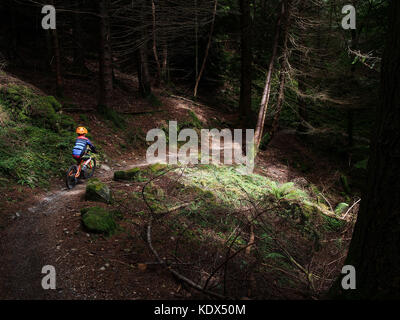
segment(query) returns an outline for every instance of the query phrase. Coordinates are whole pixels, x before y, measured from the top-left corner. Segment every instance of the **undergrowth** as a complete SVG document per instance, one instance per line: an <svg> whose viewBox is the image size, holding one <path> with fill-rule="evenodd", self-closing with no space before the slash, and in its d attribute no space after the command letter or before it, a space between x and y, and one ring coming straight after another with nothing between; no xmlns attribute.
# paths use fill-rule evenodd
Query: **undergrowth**
<svg viewBox="0 0 400 320"><path fill-rule="evenodd" d="M2 123L0 130L0 175L9 180L32 187L39 186L44 187L48 186L51 177L63 174L71 161L71 150L75 137L74 131L75 123L71 118L61 113L61 105L53 96L40 96L36 94L28 87L12 85L0 88L0 106L8 115L8 119Z"/></svg>
<svg viewBox="0 0 400 320"><path fill-rule="evenodd" d="M266 195L271 194L275 196L277 200L285 199L290 200L296 200L303 201L309 198L307 194L302 190L295 187L293 183L280 184L265 177L257 174L250 174L246 175L242 173L242 166L226 166L202 165L195 168L188 168L185 172L186 181L190 184L211 191L219 199L223 202L236 207L245 206L249 206L250 201L260 201Z"/></svg>

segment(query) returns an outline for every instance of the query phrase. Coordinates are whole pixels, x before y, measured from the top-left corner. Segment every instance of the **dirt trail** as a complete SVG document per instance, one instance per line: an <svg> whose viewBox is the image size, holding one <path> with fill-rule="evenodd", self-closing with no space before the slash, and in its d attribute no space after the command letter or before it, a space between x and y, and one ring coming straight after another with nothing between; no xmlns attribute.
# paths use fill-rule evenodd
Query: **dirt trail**
<svg viewBox="0 0 400 320"><path fill-rule="evenodd" d="M168 272L160 270L146 273L130 267L131 265L154 257L147 255L141 244L128 236L128 240L116 236L111 240L102 240L85 232L80 225L79 209L87 205L83 198L86 184L84 180L71 191L63 187L43 195L38 195L35 204L20 211L11 224L0 233L0 299L161 299L177 298L173 291L178 286ZM283 145L288 145L288 140L293 142L289 148L293 151L294 146L299 145L292 139L288 139L287 134L278 135L268 152L261 157L262 161L259 165L260 173L271 177L279 181L286 181L302 174L293 171L278 161L278 154L282 153ZM97 169L95 177L111 185L114 170L127 170L133 167L148 165L145 161L119 159L122 164L110 167L104 166ZM44 265L53 265L57 272L57 290L43 290L41 283L44 276L41 272ZM132 252L126 253L127 248L132 248ZM299 149L298 155L303 154Z"/></svg>
<svg viewBox="0 0 400 320"><path fill-rule="evenodd" d="M63 186L42 195L37 195L36 203L18 212L10 226L0 233L0 299L24 299L65 299L130 298L131 293L108 290L106 285L107 279L96 279L98 270L98 261L105 258L100 255L96 254L93 260L87 244L82 241L82 237L76 236L76 230L81 229L76 223L80 219L74 216L79 208L85 207L84 196L86 183L83 179L72 191ZM167 272L162 280L163 284L159 292L159 282L154 280L154 275L135 274L129 270L135 280L122 281L125 288L126 282L130 282L134 299L136 294L143 293L139 298L165 298L171 294L170 288L176 285ZM145 166L149 164L145 161L132 161L128 162L120 159L123 165L117 164L111 168L107 165L100 166L95 173L95 177L104 182L111 183L114 171L121 170L128 170L134 167ZM57 274L57 290L44 290L41 284L42 278L46 275L41 273L42 268L47 265L55 266ZM75 218L75 232L72 236L71 218ZM120 266L112 271L117 274L121 271ZM96 282L103 282L104 286L100 288ZM77 254L80 258L76 259ZM92 272L88 270L89 266Z"/></svg>
<svg viewBox="0 0 400 320"><path fill-rule="evenodd" d="M68 213L68 209L75 203L80 202L85 190L85 182L81 182L72 190L63 189L52 191L43 196L39 196L35 205L19 212L14 216L15 221L0 235L0 299L40 299L63 298L62 291L42 290L41 281L44 276L41 272L44 265L56 265L60 259L57 255L56 249L58 244L55 233L60 220ZM104 182L109 182L112 178L114 172L110 169L106 171L100 167L94 175ZM116 168L120 170L126 170L136 166L145 166L146 162L135 162Z"/></svg>

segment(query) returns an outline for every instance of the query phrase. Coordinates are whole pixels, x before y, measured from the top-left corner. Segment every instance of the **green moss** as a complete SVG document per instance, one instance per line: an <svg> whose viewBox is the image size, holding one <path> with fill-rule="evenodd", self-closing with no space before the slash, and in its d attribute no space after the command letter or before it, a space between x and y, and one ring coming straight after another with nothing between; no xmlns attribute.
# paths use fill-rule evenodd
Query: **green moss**
<svg viewBox="0 0 400 320"><path fill-rule="evenodd" d="M335 209L334 212L335 210L335 214L339 215L343 213L345 209L349 207L350 206L346 203L339 203Z"/></svg>
<svg viewBox="0 0 400 320"><path fill-rule="evenodd" d="M345 221L339 220L332 217L326 216L327 215L322 215L325 221L324 225L324 229L328 231L338 232L342 230L343 226L345 225Z"/></svg>
<svg viewBox="0 0 400 320"><path fill-rule="evenodd" d="M15 122L20 122L29 123L36 126L52 130L58 132L62 130L70 130L74 125L73 120L70 118L60 113L61 105L53 96L41 96L36 94L30 89L24 86L11 85L6 88L2 88L0 91L0 102L7 110L10 115L11 120Z"/></svg>
<svg viewBox="0 0 400 320"><path fill-rule="evenodd" d="M90 201L97 201L101 202L110 203L112 202L112 195L110 190L107 185L101 182L97 179L90 179L86 187L85 200Z"/></svg>
<svg viewBox="0 0 400 320"><path fill-rule="evenodd" d="M13 84L0 88L0 120L2 127L0 131L0 175L7 176L20 184L32 186L47 186L49 181L55 176L65 175L65 170L71 165L71 151L75 138L74 129L76 125L72 118L61 112L61 105L53 96L40 96L27 87Z"/></svg>
<svg viewBox="0 0 400 320"><path fill-rule="evenodd" d="M48 181L57 176L64 176L66 170L71 163L71 150L75 137L73 131L63 131L56 133L49 129L41 128L28 124L13 124L15 125L5 127L0 130L0 175L6 176L23 185L36 186L48 186Z"/></svg>
<svg viewBox="0 0 400 320"><path fill-rule="evenodd" d="M277 200L284 199L298 201L304 201L308 199L308 195L302 190L295 187L293 183L279 184L263 176L256 174L244 174L244 166L228 166L202 165L195 168L187 168L185 171L185 183L188 185L193 185L206 191L210 191L218 200L223 202L229 206L240 207L244 204L249 203L246 199L257 201L265 201L266 197L272 194Z"/></svg>
<svg viewBox="0 0 400 320"><path fill-rule="evenodd" d="M118 171L114 172L114 180L127 180L134 181L138 176L140 172L140 168L136 167L129 170L123 171Z"/></svg>
<svg viewBox="0 0 400 320"><path fill-rule="evenodd" d="M163 170L168 167L166 164L161 164L157 163L144 167L137 167L124 171L118 171L114 172L114 180L118 181L119 180L123 180L134 181L138 182L145 181L151 176L155 175Z"/></svg>
<svg viewBox="0 0 400 320"><path fill-rule="evenodd" d="M156 163L144 168L146 169L143 170L146 171L149 173L157 173L167 168L167 166L166 164Z"/></svg>
<svg viewBox="0 0 400 320"><path fill-rule="evenodd" d="M9 115L8 114L5 109L5 106L4 108L0 102L0 125L4 126L5 125L10 121Z"/></svg>
<svg viewBox="0 0 400 320"><path fill-rule="evenodd" d="M117 227L113 214L100 207L92 207L90 208L85 208L81 210L82 216L82 221L84 226L90 231L96 233L102 233L108 235L112 235L115 231Z"/></svg>

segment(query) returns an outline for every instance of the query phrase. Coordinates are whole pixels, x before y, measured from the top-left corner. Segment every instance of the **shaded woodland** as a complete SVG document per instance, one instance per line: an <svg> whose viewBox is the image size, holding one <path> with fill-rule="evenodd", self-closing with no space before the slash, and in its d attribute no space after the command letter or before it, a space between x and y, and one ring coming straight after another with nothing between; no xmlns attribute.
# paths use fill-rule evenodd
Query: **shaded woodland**
<svg viewBox="0 0 400 320"><path fill-rule="evenodd" d="M44 299L124 298L160 299L399 299L400 229L400 70L400 1L356 0L350 2L356 10L356 29L344 29L342 8L349 3L343 0L99 0L53 1L5 0L0 3L0 206L0 231L15 250L21 249L21 257L11 256L5 244L0 257L1 273L14 272L14 276L0 284L0 299L40 297ZM211 165L175 166L144 163L147 148L146 133L153 128L162 128L169 142L168 121L178 121L178 133L184 129L254 129L255 171L246 176L238 166ZM94 177L69 195L62 187L78 125L89 128L89 136L99 148L99 169ZM35 282L26 271L36 267L35 260L10 272L23 255L35 255L36 251L65 272L82 267L82 273L72 272L61 280L65 288L62 297L41 293L33 286L23 292L17 290L16 283ZM112 217L112 228L100 235L88 231L85 219L89 214ZM357 273L357 290L344 290L341 284L343 265L353 265ZM23 235L44 241L30 226L40 226L51 240L52 249L42 250L22 239ZM53 5L56 9L56 29L42 29L43 5ZM87 197L88 191L104 187L111 190L112 198L98 202ZM96 270L107 273L101 290L95 289L100 281ZM30 217L29 212L44 212L43 218ZM118 293L113 288L113 280L123 288ZM89 251L88 268L82 261ZM159 287L145 287L150 282Z"/></svg>

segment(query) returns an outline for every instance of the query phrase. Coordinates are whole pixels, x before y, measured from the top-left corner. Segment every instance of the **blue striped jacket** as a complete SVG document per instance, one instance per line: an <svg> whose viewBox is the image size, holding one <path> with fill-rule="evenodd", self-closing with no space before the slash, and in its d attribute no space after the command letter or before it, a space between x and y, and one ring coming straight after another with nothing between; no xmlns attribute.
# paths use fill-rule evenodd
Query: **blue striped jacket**
<svg viewBox="0 0 400 320"><path fill-rule="evenodd" d="M83 136L78 136L78 138L76 140L75 145L72 152L73 156L75 156L82 157L86 150L88 144L91 148L95 149L94 148L94 146L88 138L82 135Z"/></svg>

